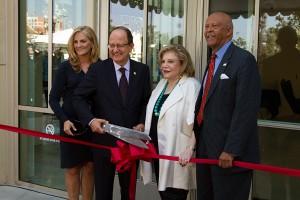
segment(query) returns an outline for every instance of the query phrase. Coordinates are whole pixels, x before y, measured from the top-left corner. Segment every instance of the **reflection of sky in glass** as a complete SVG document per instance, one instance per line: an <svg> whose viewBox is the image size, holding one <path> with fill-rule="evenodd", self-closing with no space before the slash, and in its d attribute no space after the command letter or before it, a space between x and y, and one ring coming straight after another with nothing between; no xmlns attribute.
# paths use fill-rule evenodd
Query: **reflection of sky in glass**
<svg viewBox="0 0 300 200"><path fill-rule="evenodd" d="M110 18L112 21L112 25L114 26L123 25L130 28L132 32L133 31L141 33L142 29L143 17L143 10L140 10L137 5L135 8L131 8L128 6L123 6L118 2L117 4L111 3L110 12ZM170 13L167 17L164 13L156 14L153 10L152 15L152 25L155 25L156 27L155 31L158 31L162 33L168 34L170 38L171 38L178 35L183 35L184 23L184 18L174 17L172 17ZM174 26L174 22L176 22L175 27Z"/></svg>
<svg viewBox="0 0 300 200"><path fill-rule="evenodd" d="M152 25L156 26L155 27L155 31L158 31L169 36L169 38L172 38L179 35L182 36L184 35L184 16L183 18L177 17L179 16L172 17L170 12L169 15L164 15L163 13L157 14L153 11L152 14Z"/></svg>
<svg viewBox="0 0 300 200"><path fill-rule="evenodd" d="M254 17L252 14L252 16L248 18L244 18L243 16L238 17L237 19L233 19L233 39L236 40L239 38L241 38L245 40L247 44L246 45L246 49L250 51L251 51L251 47L253 39L254 32L253 25L254 21Z"/></svg>
<svg viewBox="0 0 300 200"><path fill-rule="evenodd" d="M236 38L241 37L245 39L247 35L247 28L245 28L245 24L248 24L250 20L249 18L243 18L241 15L239 18L235 19L233 19L234 33L233 31L234 36L233 34L233 39L238 39ZM249 28L251 28L250 26Z"/></svg>
<svg viewBox="0 0 300 200"><path fill-rule="evenodd" d="M62 29L73 28L73 29L78 26L80 25L84 25L85 23L85 7L86 3L85 0L53 0L53 12L54 10L53 16L54 20L60 19L62 22ZM27 12L29 17L42 17L47 18L48 16L48 0L28 0L27 3Z"/></svg>
<svg viewBox="0 0 300 200"><path fill-rule="evenodd" d="M277 16L283 17L285 21L287 21L289 16L283 16L283 15L279 13L279 14L276 15L276 16L271 16L267 15L266 25L266 29L268 29L272 27L275 27L278 22L276 19L276 17Z"/></svg>
<svg viewBox="0 0 300 200"><path fill-rule="evenodd" d="M244 18L241 16L237 19L233 19L234 29L234 37L232 38L236 39L239 37L246 38L247 36L247 28L245 28L245 24L249 24L252 23L253 19L252 17L250 18ZM275 27L278 22L277 20L276 22L276 16L268 16L267 18L266 25L266 29L268 29L272 27ZM280 14L278 14L286 20L287 20L288 16L283 16Z"/></svg>
<svg viewBox="0 0 300 200"><path fill-rule="evenodd" d="M111 3L110 12L110 18L112 21L112 25L115 26L120 26L120 25L128 27L132 32L137 32L141 33L143 25L143 10L140 10L137 5L135 8L133 8L129 7L129 5L125 7L126 6L122 6L119 2L117 4Z"/></svg>
<svg viewBox="0 0 300 200"><path fill-rule="evenodd" d="M45 8L46 8L48 4L47 2L49 1L45 0L28 0L27 3L27 11L30 17L34 17L43 16L47 13L44 13L45 11L44 7Z"/></svg>
<svg viewBox="0 0 300 200"><path fill-rule="evenodd" d="M113 3L110 3L110 15L111 25L114 26L124 26L130 29L132 33L133 37L134 48L131 55L131 58L138 61L141 61L142 49L142 41L143 19L143 10L140 10L137 5L135 8L131 8L128 3L128 5L127 6L123 6L118 2L117 4Z"/></svg>

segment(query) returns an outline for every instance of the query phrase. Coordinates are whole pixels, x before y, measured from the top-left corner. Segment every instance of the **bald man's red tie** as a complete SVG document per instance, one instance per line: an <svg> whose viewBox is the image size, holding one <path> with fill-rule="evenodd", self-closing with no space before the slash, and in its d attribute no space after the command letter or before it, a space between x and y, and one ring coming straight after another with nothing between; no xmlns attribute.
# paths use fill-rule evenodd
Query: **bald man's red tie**
<svg viewBox="0 0 300 200"><path fill-rule="evenodd" d="M204 113L204 109L206 102L207 97L209 89L210 88L213 75L215 62L216 55L217 54L213 53L210 60L208 70L205 86L204 91L202 98L201 104L197 117L197 121L199 126L200 126L203 120Z"/></svg>

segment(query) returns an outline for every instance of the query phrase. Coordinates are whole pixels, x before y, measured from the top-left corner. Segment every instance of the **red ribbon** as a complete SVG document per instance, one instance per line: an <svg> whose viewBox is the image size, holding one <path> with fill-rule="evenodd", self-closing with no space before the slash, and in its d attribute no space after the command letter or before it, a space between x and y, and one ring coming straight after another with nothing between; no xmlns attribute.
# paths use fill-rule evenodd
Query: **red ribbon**
<svg viewBox="0 0 300 200"><path fill-rule="evenodd" d="M152 143L151 143L147 145L149 149L146 149L129 144L124 142L118 139L117 143L118 147L114 147L110 149L111 151L111 162L115 163L116 165L116 169L118 172L122 172L131 170L130 174L129 197L130 200L135 200L136 186L136 175L137 171L136 160L140 159L149 162L151 162L151 158L150 158L145 155L150 154L154 154L156 155L155 149Z"/></svg>
<svg viewBox="0 0 300 200"><path fill-rule="evenodd" d="M19 128L14 127L0 124L0 129L27 135L52 139L86 145L110 150L112 155L111 160L114 163L116 163L116 169L120 172L125 171L131 169L130 194L132 200L134 200L135 196L136 177L136 160L139 159L144 160L150 162L152 158L159 159L163 159L167 160L178 161L179 157L172 156L160 155L156 153L153 144L148 144L149 149L146 149L127 144L121 141L118 141L118 147L110 147L87 142L55 135L50 135L45 133ZM243 168L262 171L285 175L289 176L300 177L300 170L298 169L285 168L273 166L236 161L234 161L232 165ZM218 160L212 159L204 159L192 158L189 162L200 164L218 164Z"/></svg>
<svg viewBox="0 0 300 200"><path fill-rule="evenodd" d="M0 129L18 133L21 134L28 135L32 136L45 138L57 140L61 141L68 142L85 145L94 147L106 149L110 150L110 147L93 143L79 140L74 139L60 136L56 135L52 135L36 131L21 128L11 127L13 126L1 125L0 123Z"/></svg>

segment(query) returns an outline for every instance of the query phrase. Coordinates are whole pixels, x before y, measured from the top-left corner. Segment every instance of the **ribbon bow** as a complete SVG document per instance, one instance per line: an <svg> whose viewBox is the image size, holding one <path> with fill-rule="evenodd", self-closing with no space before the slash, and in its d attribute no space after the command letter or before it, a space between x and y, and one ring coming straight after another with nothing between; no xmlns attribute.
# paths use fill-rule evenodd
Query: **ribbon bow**
<svg viewBox="0 0 300 200"><path fill-rule="evenodd" d="M129 199L131 200L135 200L136 186L136 176L137 164L136 160L140 159L148 162L152 162L152 158L148 156L152 154L157 154L155 150L154 145L151 143L147 144L148 148L148 149L143 148L132 145L124 142L118 139L117 143L118 147L111 148L111 162L116 164L116 169L118 172L122 172L131 170L130 178L129 193Z"/></svg>

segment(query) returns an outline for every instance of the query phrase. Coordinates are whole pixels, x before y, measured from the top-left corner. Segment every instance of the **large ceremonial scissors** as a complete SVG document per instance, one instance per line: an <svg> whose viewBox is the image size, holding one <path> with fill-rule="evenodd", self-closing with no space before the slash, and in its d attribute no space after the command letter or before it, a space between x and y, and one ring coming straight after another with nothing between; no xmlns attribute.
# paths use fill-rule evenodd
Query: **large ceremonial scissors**
<svg viewBox="0 0 300 200"><path fill-rule="evenodd" d="M130 144L140 147L148 149L148 146L142 141L140 140L146 140L148 141L152 139L146 134L140 131L135 130L119 126L107 123L106 123L102 125L103 130L108 133Z"/></svg>

